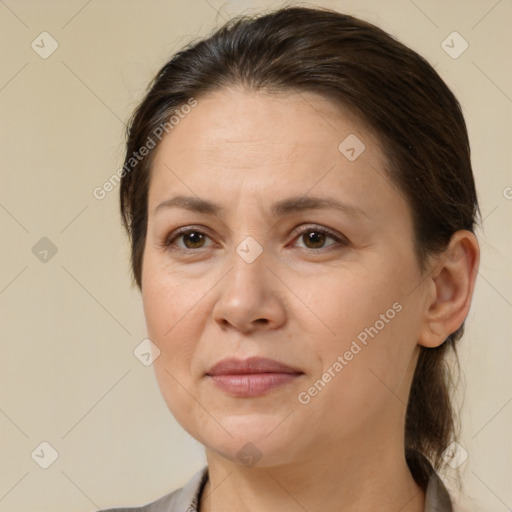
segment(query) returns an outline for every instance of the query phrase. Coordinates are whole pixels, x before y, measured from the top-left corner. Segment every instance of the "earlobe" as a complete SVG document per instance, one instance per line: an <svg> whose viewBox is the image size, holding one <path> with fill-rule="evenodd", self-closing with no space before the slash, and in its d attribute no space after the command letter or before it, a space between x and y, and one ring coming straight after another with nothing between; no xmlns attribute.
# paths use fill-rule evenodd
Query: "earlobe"
<svg viewBox="0 0 512 512"><path fill-rule="evenodd" d="M479 264L479 247L477 239L471 231L461 230L453 234L447 248L436 260L436 264L428 281L432 287L432 293L425 311L424 325L419 340L420 345L433 348L441 345L449 335L456 331L463 323L469 311Z"/></svg>

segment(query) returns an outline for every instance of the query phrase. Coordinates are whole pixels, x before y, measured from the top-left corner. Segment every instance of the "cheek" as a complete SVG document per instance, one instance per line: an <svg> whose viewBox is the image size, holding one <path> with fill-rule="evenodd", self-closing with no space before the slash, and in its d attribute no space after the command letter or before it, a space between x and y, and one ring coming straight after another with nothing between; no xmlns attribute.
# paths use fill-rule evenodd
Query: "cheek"
<svg viewBox="0 0 512 512"><path fill-rule="evenodd" d="M143 277L142 296L144 312L149 333L158 341L162 342L171 338L176 330L180 327L181 319L185 319L187 313L198 299L194 296L201 293L198 283L187 282L182 273L167 267L164 258L150 250L146 249L143 271Z"/></svg>
<svg viewBox="0 0 512 512"><path fill-rule="evenodd" d="M412 349L408 339L403 336L403 325L407 323L407 318L401 316L403 309L395 318L379 330L380 322L375 328L375 321L365 329L352 328L352 332L358 332L355 336L340 336L337 342L324 345L321 350L322 370L312 375L301 389L300 402L299 410L307 416L316 416L322 419L322 424L318 428L326 437L350 435L355 432L361 431L376 423L387 424L386 418L403 411L407 400L402 384L411 360ZM356 337L363 332L363 336Z"/></svg>
<svg viewBox="0 0 512 512"><path fill-rule="evenodd" d="M165 271L152 261L149 256L145 267L142 294L143 306L148 336L160 350L160 355L155 362L155 368L166 369L170 374L177 375L186 374L190 365L190 361L194 348L188 340L198 339L197 334L199 322L191 321L198 316L194 308L201 296L199 289L195 294L193 283L187 283L177 274Z"/></svg>
<svg viewBox="0 0 512 512"><path fill-rule="evenodd" d="M307 383L321 390L317 396L324 395L319 401L336 411L335 415L358 417L359 413L370 414L391 401L395 400L410 364L416 345L419 326L419 318L413 296L404 293L404 283L412 283L412 277L405 271L401 274L390 269L385 273L382 265L379 272L364 267L343 280L343 275L335 282L324 281L321 293L311 294L309 298L322 320L330 329L322 342L311 348L322 360L322 373L316 372Z"/></svg>
<svg viewBox="0 0 512 512"><path fill-rule="evenodd" d="M313 282L304 282L299 288L304 301L316 315L317 319L324 324L324 332L337 350L348 349L351 341L358 338L362 343L373 334L388 331L388 326L392 324L399 315L397 311L401 299L399 289L391 282L383 281L377 273L361 267L358 272L340 272L338 276L327 276L323 279Z"/></svg>
<svg viewBox="0 0 512 512"><path fill-rule="evenodd" d="M160 391L169 409L179 422L187 422L188 414L191 409L190 396L185 390L190 388L189 382L191 378L191 367L194 351L192 340L197 339L197 325L189 314L194 314L193 305L197 300L193 296L189 296L183 291L188 289L179 279L167 273L157 271L155 267L151 267L149 257L142 292L144 312L148 336L160 351L159 357L153 363L155 374Z"/></svg>

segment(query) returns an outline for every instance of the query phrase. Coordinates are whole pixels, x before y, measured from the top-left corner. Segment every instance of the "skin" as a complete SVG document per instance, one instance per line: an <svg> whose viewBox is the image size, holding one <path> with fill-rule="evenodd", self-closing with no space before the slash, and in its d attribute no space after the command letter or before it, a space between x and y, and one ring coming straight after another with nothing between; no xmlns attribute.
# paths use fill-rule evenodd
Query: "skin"
<svg viewBox="0 0 512 512"><path fill-rule="evenodd" d="M411 477L404 455L404 422L407 399L420 346L438 346L462 323L469 309L478 262L478 244L471 232L457 231L445 253L432 257L426 273L421 272L414 250L412 217L409 205L386 174L386 160L377 137L351 113L313 93L294 92L266 94L231 87L198 98L198 105L163 139L155 155L148 197L148 228L142 273L142 292L148 335L161 351L153 366L166 404L185 430L205 446L210 477L200 502L200 512L263 511L357 511L366 510L418 512L424 509L424 494ZM254 398L233 397L218 389L205 374L213 364L228 356L243 358L262 355L302 370L303 375L286 385ZM402 308L344 367L308 404L299 403L298 396L312 386L353 343L364 329L374 325L397 302ZM361 214L329 209L299 211L275 218L269 211L275 202L291 196L331 197L361 210ZM216 202L226 210L222 215L210 215L177 208L156 208L161 202L181 194ZM337 148L350 133L365 143L365 151L352 163ZM250 264L235 250L250 235L264 251ZM246 443L253 443L262 459L250 468L236 456ZM329 229L342 243L329 235L312 242L307 237L317 226ZM174 230L187 226L206 235L203 239L182 234L173 239Z"/></svg>

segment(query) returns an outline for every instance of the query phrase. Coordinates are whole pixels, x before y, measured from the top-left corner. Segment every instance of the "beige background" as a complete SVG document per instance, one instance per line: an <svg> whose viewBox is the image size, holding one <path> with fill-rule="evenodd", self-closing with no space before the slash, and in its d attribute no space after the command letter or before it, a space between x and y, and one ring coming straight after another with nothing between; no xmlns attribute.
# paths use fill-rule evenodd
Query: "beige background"
<svg viewBox="0 0 512 512"><path fill-rule="evenodd" d="M146 83L173 52L193 38L203 36L235 14L277 6L281 2L199 0L145 1L30 1L0 0L0 39L2 62L0 69L1 163L0 214L1 233L0 298L2 355L0 359L0 512L86 512L111 506L143 504L183 485L205 462L203 448L177 425L161 399L151 367L144 366L132 352L146 335L139 293L130 287L127 242L120 226L117 187L101 201L93 198L92 189L103 184L122 165L123 124L141 96ZM512 130L511 1L442 0L348 1L310 2L330 7L373 21L425 56L453 89L463 106L472 142L474 167L484 220L479 233L483 254L474 303L467 324L467 333L460 347L466 389L462 420L463 434L461 444L470 456L461 467L467 498L460 500L459 510L499 512L512 508L512 410L511 343L512 293L511 252L512 190L511 155ZM459 58L453 60L440 45L451 32L458 31L470 46ZM30 455L45 440L58 451L58 459L47 469L42 469ZM44 60L30 45L45 30L58 42L58 49ZM48 237L58 250L43 263L31 250L42 237ZM450 486L455 472L447 466L446 479Z"/></svg>

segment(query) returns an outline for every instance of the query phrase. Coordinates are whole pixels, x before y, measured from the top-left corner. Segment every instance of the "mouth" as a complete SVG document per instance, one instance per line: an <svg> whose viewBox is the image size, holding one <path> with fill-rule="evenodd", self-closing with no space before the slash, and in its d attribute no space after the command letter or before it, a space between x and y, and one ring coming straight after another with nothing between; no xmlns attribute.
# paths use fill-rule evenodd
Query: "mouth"
<svg viewBox="0 0 512 512"><path fill-rule="evenodd" d="M272 390L291 383L304 374L303 372L295 368L271 359L256 357L243 360L232 358L225 359L212 366L205 376L219 389L233 396L240 397L252 397L261 396L268 393Z"/></svg>

